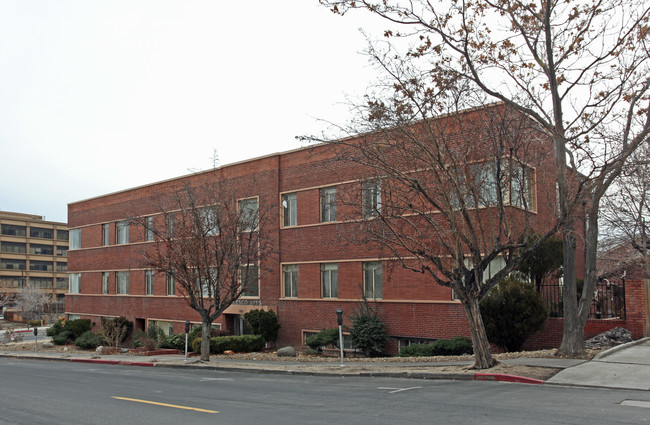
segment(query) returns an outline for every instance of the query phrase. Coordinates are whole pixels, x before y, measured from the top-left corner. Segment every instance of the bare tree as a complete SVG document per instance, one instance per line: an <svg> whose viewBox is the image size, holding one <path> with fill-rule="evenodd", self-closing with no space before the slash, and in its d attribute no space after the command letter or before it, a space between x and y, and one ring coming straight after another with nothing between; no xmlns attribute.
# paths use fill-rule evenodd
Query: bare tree
<svg viewBox="0 0 650 425"><path fill-rule="evenodd" d="M386 20L390 28L384 34L389 41L406 37L411 43L391 42L396 47L402 47L412 67L420 69L422 81L435 94L436 88L457 85L463 81L471 82L488 95L527 115L552 139L555 147L556 171L564 261L564 333L559 352L566 355L584 354L584 326L589 313L596 277L596 256L598 241L598 215L601 199L608 188L621 172L623 164L637 147L648 142L650 127L648 92L650 81L648 45L650 5L645 0L495 0L477 1L463 0L444 2L416 1L320 0L336 13L343 14L352 9L363 9ZM585 284L578 303L576 284L576 250L579 232L578 224L587 213ZM570 180L573 171L582 173L583 177L577 185Z"/></svg>
<svg viewBox="0 0 650 425"><path fill-rule="evenodd" d="M145 227L147 231L152 232L156 243L143 253L145 263L157 271L166 274L187 301L188 305L200 315L202 322L201 359L209 362L209 343L211 323L245 292L257 289L260 272L260 260L270 252L264 226L268 218L268 207L259 208L258 198L239 199L228 181L220 180L216 170L209 180L184 184L157 197L155 208L158 214L154 220L139 216L130 220Z"/></svg>
<svg viewBox="0 0 650 425"><path fill-rule="evenodd" d="M483 369L495 366L478 304L493 287L558 229L555 219L546 223L532 223L530 211L539 203L540 207L551 208L552 199L535 197L533 169L552 159L552 144L521 114L500 104L460 113L451 109L445 118L427 119L427 114L441 109L426 104L427 92L409 84L410 79L395 69L390 80L400 87L389 101L370 100L348 130L363 135L326 142L337 151L337 160L353 161L368 178L362 182L360 198L353 189L342 195L344 202L357 205L363 214L356 242L376 243L390 250L389 257L397 260L401 266L427 276L434 282L450 288L465 309L475 354L475 368ZM545 234L538 239L529 241L533 224Z"/></svg>
<svg viewBox="0 0 650 425"><path fill-rule="evenodd" d="M33 287L28 284L23 287L20 292L17 293L15 298L16 308L22 311L25 316L30 320L41 319L46 305L51 301L51 296L39 289Z"/></svg>
<svg viewBox="0 0 650 425"><path fill-rule="evenodd" d="M650 145L645 145L634 154L631 161L624 168L620 178L608 193L604 201L604 207L602 211L602 217L607 236L607 242L614 248L621 245L628 245L636 252L647 273L650 275Z"/></svg>

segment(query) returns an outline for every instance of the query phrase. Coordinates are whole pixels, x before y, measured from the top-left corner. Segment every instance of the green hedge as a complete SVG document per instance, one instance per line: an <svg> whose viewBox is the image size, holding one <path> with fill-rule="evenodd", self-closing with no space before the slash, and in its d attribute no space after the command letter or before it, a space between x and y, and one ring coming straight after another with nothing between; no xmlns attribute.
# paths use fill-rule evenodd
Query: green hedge
<svg viewBox="0 0 650 425"><path fill-rule="evenodd" d="M400 356L405 357L416 357L439 356L447 356L469 354L473 354L473 350L471 340L465 337L458 337L448 340L440 339L431 344L412 344L404 348L400 352Z"/></svg>
<svg viewBox="0 0 650 425"><path fill-rule="evenodd" d="M249 352L260 351L264 346L265 342L263 337L259 335L243 335L241 336L223 336L210 338L210 353L215 354L221 354L225 351L230 350L234 352ZM197 337L192 342L192 350L195 352L200 352L201 338Z"/></svg>
<svg viewBox="0 0 650 425"><path fill-rule="evenodd" d="M322 352L322 348L330 345L338 347L339 343L339 333L338 328L334 328L330 329L324 329L317 334L313 335L306 339L305 344L310 347L310 348L319 352Z"/></svg>
<svg viewBox="0 0 650 425"><path fill-rule="evenodd" d="M64 331L70 331L74 336L73 340L79 337L86 332L92 329L92 324L90 319L78 319L76 320L70 320L66 321L64 327Z"/></svg>
<svg viewBox="0 0 650 425"><path fill-rule="evenodd" d="M79 337L75 340L74 344L78 347L85 349L93 349L102 344L102 338L98 335L91 331L86 331Z"/></svg>

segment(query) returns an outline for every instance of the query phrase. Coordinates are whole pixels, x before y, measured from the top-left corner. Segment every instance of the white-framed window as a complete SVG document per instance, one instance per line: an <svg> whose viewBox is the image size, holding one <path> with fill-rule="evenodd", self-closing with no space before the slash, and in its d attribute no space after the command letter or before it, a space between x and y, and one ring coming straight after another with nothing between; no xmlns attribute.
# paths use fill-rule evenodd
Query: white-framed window
<svg viewBox="0 0 650 425"><path fill-rule="evenodd" d="M145 241L153 241L154 239L154 218L151 216L149 216L145 218Z"/></svg>
<svg viewBox="0 0 650 425"><path fill-rule="evenodd" d="M283 296L286 298L296 298L298 295L297 291L298 287L298 265L283 265Z"/></svg>
<svg viewBox="0 0 650 425"><path fill-rule="evenodd" d="M109 229L109 224L107 223L103 224L102 225L102 245L104 246L108 246L109 244L109 234L110 236Z"/></svg>
<svg viewBox="0 0 650 425"><path fill-rule="evenodd" d="M206 235L220 235L220 230L218 220L218 216L216 211L214 207L204 207L199 211L201 222L201 224Z"/></svg>
<svg viewBox="0 0 650 425"><path fill-rule="evenodd" d="M167 290L167 295L170 296L174 296L176 291L175 290L175 279L173 275L168 273L167 276L166 282Z"/></svg>
<svg viewBox="0 0 650 425"><path fill-rule="evenodd" d="M240 273L240 281L243 289L242 296L245 297L259 297L259 272L258 267L255 263L241 266Z"/></svg>
<svg viewBox="0 0 650 425"><path fill-rule="evenodd" d="M69 248L70 250L75 249L80 249L81 247L81 229L71 229L69 232Z"/></svg>
<svg viewBox="0 0 650 425"><path fill-rule="evenodd" d="M381 196L381 184L379 180L373 180L362 183L362 200L363 218L369 218L374 217L380 214L382 205Z"/></svg>
<svg viewBox="0 0 650 425"><path fill-rule="evenodd" d="M378 261L372 262L363 262L364 293L366 298L371 299L377 299L382 298L383 294L382 271L382 262Z"/></svg>
<svg viewBox="0 0 650 425"><path fill-rule="evenodd" d="M153 295L154 293L154 271L152 270L146 270L145 273L145 287L146 295Z"/></svg>
<svg viewBox="0 0 650 425"><path fill-rule="evenodd" d="M253 231L257 230L259 222L258 209L258 198L246 198L248 199L243 199L238 202L240 219L241 224L240 228L244 231Z"/></svg>
<svg viewBox="0 0 650 425"><path fill-rule="evenodd" d="M337 206L336 199L337 191L336 187L321 188L320 190L321 222L333 222L337 220Z"/></svg>
<svg viewBox="0 0 650 425"><path fill-rule="evenodd" d="M509 172L510 181L509 187L509 204L515 206L529 210L534 210L534 173L532 168L523 165L513 164Z"/></svg>
<svg viewBox="0 0 650 425"><path fill-rule="evenodd" d="M109 272L102 272L102 294L109 294Z"/></svg>
<svg viewBox="0 0 650 425"><path fill-rule="evenodd" d="M116 273L116 294L127 295L129 294L129 271L120 271Z"/></svg>
<svg viewBox="0 0 650 425"><path fill-rule="evenodd" d="M175 213L169 213L166 218L167 224L167 233L169 237L173 237L175 233L175 222L176 218L175 217Z"/></svg>
<svg viewBox="0 0 650 425"><path fill-rule="evenodd" d="M129 244L129 225L128 221L121 221L116 223L116 244Z"/></svg>
<svg viewBox="0 0 650 425"><path fill-rule="evenodd" d="M70 273L69 278L69 293L72 294L80 294L80 273Z"/></svg>
<svg viewBox="0 0 650 425"><path fill-rule="evenodd" d="M325 263L321 265L321 273L322 295L323 298L338 298L338 264L334 263Z"/></svg>
<svg viewBox="0 0 650 425"><path fill-rule="evenodd" d="M282 194L283 220L283 227L296 226L297 224L297 194L295 193Z"/></svg>

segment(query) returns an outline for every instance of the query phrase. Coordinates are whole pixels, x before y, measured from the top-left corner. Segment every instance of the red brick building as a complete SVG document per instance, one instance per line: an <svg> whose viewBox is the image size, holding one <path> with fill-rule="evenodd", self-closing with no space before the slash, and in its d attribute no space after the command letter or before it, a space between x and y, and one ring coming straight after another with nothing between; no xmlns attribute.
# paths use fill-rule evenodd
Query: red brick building
<svg viewBox="0 0 650 425"><path fill-rule="evenodd" d="M374 244L352 245L341 236L356 231L364 213L358 203L341 201L342 194L367 193L381 202L381 188L369 191L364 182L370 175L370 171L345 161L337 160L335 152L321 145L266 156L156 183L69 204L70 249L69 253L70 293L66 298L66 312L69 318L89 318L98 323L101 317L125 316L141 329L154 322L166 329L181 333L185 320L200 324L200 319L165 276L153 273L143 266L142 252L154 243L143 227L125 224L132 211L159 219L152 197L184 182L196 183L215 178L223 179L238 192L238 198L269 207L275 224L265 230L272 239L274 255L261 259L259 286L255 296L244 296L226 310L214 324L222 329L237 334L243 331L243 314L252 309L271 309L277 312L281 325L278 344L300 346L310 333L336 326L335 310L342 307L347 317L360 302L363 287L374 298L392 339L389 349L394 352L398 346L415 341L469 335L465 312L449 288L440 286L424 275L400 267L386 249ZM535 141L536 156L527 165L527 197L532 205L526 211L512 206L514 221L528 219L533 229L543 233L554 224L556 195L553 151L550 141L538 136ZM470 161L486 160L472 146L481 144L479 140L460 138L459 145L468 147ZM479 110L464 113L468 118L483 113Z"/></svg>

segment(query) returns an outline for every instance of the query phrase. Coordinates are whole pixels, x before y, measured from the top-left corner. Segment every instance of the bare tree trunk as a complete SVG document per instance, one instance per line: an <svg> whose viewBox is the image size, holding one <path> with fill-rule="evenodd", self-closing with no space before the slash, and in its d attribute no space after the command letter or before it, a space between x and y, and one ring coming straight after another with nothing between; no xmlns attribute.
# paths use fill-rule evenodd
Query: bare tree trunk
<svg viewBox="0 0 650 425"><path fill-rule="evenodd" d="M564 328L562 341L557 354L568 356L579 356L585 353L584 340L584 323L580 318L578 307L576 273L576 241L574 236L572 223L568 223L563 229L563 247L564 251L563 270L563 306Z"/></svg>
<svg viewBox="0 0 650 425"><path fill-rule="evenodd" d="M470 330L475 359L475 363L473 367L476 369L486 369L494 366L498 363L491 355L489 343L485 329L480 312L479 304L479 300L475 298L470 298L467 302L463 301L462 304L465 310Z"/></svg>
<svg viewBox="0 0 650 425"><path fill-rule="evenodd" d="M204 317L202 321L202 326L201 349L201 360L209 362L210 360L210 331L211 323L208 319Z"/></svg>

